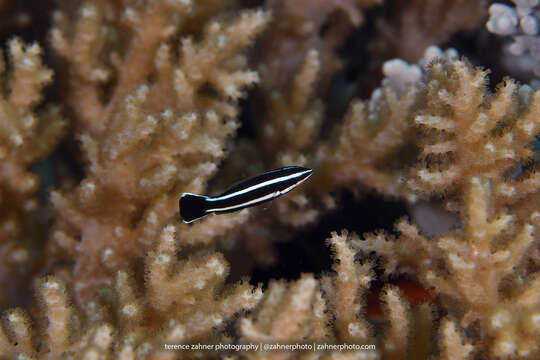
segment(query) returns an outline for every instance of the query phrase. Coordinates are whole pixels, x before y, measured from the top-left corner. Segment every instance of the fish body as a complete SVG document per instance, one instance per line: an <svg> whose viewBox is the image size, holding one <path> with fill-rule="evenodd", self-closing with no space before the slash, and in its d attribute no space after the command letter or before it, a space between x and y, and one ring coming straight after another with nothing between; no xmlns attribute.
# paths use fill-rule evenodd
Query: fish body
<svg viewBox="0 0 540 360"><path fill-rule="evenodd" d="M183 193L179 201L180 215L185 223L189 223L211 213L226 213L236 211L248 207L257 205L276 198L288 192L310 177L312 173L311 169L295 166L290 166L269 171L243 181L237 184L218 196L212 197L188 193Z"/></svg>

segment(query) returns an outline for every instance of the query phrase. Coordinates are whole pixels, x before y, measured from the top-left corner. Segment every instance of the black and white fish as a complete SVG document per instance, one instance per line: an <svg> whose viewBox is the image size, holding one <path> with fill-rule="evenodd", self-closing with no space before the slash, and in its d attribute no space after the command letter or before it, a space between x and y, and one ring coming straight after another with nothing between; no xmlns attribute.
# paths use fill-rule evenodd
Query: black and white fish
<svg viewBox="0 0 540 360"><path fill-rule="evenodd" d="M290 166L269 171L243 181L235 185L225 192L218 196L212 197L188 193L183 193L179 201L180 215L185 223L189 223L211 213L226 213L231 212L272 200L288 192L303 182L312 175L312 169L295 166Z"/></svg>

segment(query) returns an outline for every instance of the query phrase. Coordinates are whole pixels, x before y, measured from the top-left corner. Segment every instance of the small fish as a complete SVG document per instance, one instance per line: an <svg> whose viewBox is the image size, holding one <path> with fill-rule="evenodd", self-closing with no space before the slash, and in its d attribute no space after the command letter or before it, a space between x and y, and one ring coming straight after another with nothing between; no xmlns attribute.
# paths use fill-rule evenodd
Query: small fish
<svg viewBox="0 0 540 360"><path fill-rule="evenodd" d="M282 195L288 192L303 182L312 175L312 169L295 166L290 166L269 171L243 181L235 185L219 196L210 197L188 193L183 193L179 201L180 215L185 223L190 223L211 213L226 213L235 211L269 201Z"/></svg>

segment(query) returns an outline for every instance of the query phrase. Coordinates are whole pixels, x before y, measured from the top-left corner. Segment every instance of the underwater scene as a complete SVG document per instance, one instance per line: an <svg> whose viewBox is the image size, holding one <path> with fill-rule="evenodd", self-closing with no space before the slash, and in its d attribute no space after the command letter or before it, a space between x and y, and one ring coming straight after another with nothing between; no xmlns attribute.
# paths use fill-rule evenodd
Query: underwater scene
<svg viewBox="0 0 540 360"><path fill-rule="evenodd" d="M347 360L351 359L429 360L540 359L540 0L521 0L0 0L0 359L168 360L176 359Z"/></svg>

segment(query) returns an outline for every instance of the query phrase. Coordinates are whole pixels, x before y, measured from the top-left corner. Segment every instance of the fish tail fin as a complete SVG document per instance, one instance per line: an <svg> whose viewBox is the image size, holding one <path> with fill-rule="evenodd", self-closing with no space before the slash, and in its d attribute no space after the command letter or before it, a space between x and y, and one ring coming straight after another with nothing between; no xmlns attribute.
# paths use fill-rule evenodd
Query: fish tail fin
<svg viewBox="0 0 540 360"><path fill-rule="evenodd" d="M182 218L185 223L190 223L206 215L207 203L207 197L205 196L188 193L183 193L181 197L179 202L180 214Z"/></svg>

